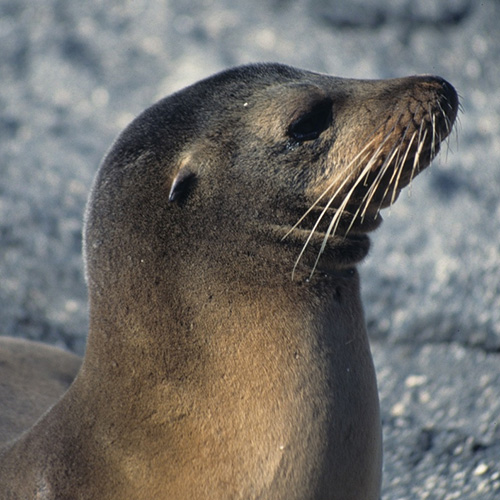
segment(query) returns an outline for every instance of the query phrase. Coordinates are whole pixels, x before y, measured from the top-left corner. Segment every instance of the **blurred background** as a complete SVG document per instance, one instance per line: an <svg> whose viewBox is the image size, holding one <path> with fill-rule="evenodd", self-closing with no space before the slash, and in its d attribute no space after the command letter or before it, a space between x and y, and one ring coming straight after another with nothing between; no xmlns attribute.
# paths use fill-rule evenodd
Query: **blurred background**
<svg viewBox="0 0 500 500"><path fill-rule="evenodd" d="M500 498L500 0L253 0L122 1L82 0L0 0L0 333L46 341L83 354L87 327L87 302L81 255L82 213L97 165L117 135L138 113L158 99L197 80L227 67L257 61L275 61L343 77L384 78L426 73L443 76L457 87L463 107L455 132L438 158L402 195L395 206L385 211L384 224L373 236L373 250L361 269L365 311L378 373L385 439L384 499Z"/></svg>

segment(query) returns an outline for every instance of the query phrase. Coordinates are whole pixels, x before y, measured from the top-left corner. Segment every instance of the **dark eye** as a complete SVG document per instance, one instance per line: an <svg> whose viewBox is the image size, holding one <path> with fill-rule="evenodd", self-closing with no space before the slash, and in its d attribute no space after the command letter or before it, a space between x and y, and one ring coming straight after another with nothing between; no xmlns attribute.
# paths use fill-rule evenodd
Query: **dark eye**
<svg viewBox="0 0 500 500"><path fill-rule="evenodd" d="M332 121L332 103L329 99L318 103L313 106L312 109L291 123L288 129L288 135L295 140L299 142L303 142L317 139L323 131L325 131L330 125Z"/></svg>

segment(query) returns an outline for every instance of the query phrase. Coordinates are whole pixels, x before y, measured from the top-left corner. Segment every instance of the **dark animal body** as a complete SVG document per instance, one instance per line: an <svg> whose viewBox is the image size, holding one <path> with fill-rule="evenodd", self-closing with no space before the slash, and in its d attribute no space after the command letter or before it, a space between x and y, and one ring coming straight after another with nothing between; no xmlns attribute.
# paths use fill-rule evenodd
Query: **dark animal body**
<svg viewBox="0 0 500 500"><path fill-rule="evenodd" d="M233 68L178 92L147 109L119 137L98 171L86 212L84 253L90 300L90 329L86 354L76 379L62 397L42 402L39 411L56 403L22 434L7 421L0 435L10 437L0 452L0 498L17 499L287 499L379 499L381 478L381 431L376 380L366 332L356 267L369 251L368 233L381 223L380 210L394 202L400 190L431 162L455 120L459 100L453 87L441 78L428 76L379 81L341 79L275 64ZM11 413L22 407L23 394L8 368L0 374L10 391ZM68 377L77 371L77 364L65 367ZM8 354L12 348L6 340L0 346Z"/></svg>

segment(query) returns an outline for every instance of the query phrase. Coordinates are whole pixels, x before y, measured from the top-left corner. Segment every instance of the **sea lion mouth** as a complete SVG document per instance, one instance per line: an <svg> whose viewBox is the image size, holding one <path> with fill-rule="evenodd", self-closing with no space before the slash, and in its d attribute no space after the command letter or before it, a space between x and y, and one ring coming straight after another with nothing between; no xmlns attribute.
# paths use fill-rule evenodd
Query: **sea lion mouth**
<svg viewBox="0 0 500 500"><path fill-rule="evenodd" d="M370 240L368 236L365 232L357 232L353 230L343 236L322 231L308 229L304 228L295 228L279 226L274 228L283 242L295 247L302 248L300 261L306 266L314 266L314 269L324 272L352 267L360 262L367 256L370 246ZM318 262L317 256L321 251L322 259ZM377 221L377 226L383 221L380 216ZM297 268L298 260L294 268L294 275ZM373 226L371 230L376 229ZM311 278L313 273L308 277Z"/></svg>
<svg viewBox="0 0 500 500"><path fill-rule="evenodd" d="M339 211L339 207L327 206L320 205L312 208L308 211L306 216L301 218L300 222L292 226L288 227L285 233L287 237L293 234L297 239L302 238L305 243L304 235L308 236L312 232L310 242L314 242L319 238L329 238L337 236L341 237L345 239L351 235L356 235L368 233L378 228L382 221L379 211L370 210L365 213L363 217L357 217L357 207L353 205ZM335 218L336 231L332 233L331 224Z"/></svg>

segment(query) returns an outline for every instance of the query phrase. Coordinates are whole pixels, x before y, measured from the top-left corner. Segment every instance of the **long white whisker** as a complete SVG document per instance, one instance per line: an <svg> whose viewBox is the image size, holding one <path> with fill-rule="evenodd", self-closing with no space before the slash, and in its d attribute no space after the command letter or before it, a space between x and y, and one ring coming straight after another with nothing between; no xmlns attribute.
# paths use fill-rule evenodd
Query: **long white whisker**
<svg viewBox="0 0 500 500"><path fill-rule="evenodd" d="M354 170L353 170L342 183L331 197L325 206L322 210L315 223L310 231L308 236L295 262L292 272L292 280L296 269L302 257L314 234L318 226L326 213L335 199L349 179ZM301 219L287 234L288 235L303 219L311 210L310 208L308 211Z"/></svg>
<svg viewBox="0 0 500 500"><path fill-rule="evenodd" d="M379 186L383 177L386 173L391 163L395 156L399 156L400 150L399 146L400 146L399 142L394 144L392 148L388 157L386 158L373 182L364 197L357 212L358 213L362 206L361 218L363 219L375 193ZM394 171L391 178L382 198L382 202L384 198L394 177L395 173ZM396 163L397 166L397 160Z"/></svg>
<svg viewBox="0 0 500 500"><path fill-rule="evenodd" d="M326 247L328 239L331 235L335 235L339 225L341 217L353 194L360 183L363 180L364 176L358 176L357 180L350 189L342 203L333 216L328 228L323 239L321 246L310 274L310 279L315 271L320 258ZM362 171L366 171L366 168Z"/></svg>
<svg viewBox="0 0 500 500"><path fill-rule="evenodd" d="M443 108L440 102L437 103L437 104L445 121L446 132L445 135L448 135L451 130L452 126L452 124L448 116L446 111ZM449 160L448 159L448 155L450 150L450 146L449 141L446 141L446 147L447 145L445 156L445 161ZM442 142L442 140L440 136L438 141ZM447 104L451 106L449 103Z"/></svg>
<svg viewBox="0 0 500 500"><path fill-rule="evenodd" d="M430 117L431 115L432 128L431 153L431 157L434 157L436 153L436 139L437 135L436 128L436 116L432 111L430 108L428 112Z"/></svg>
<svg viewBox="0 0 500 500"><path fill-rule="evenodd" d="M292 279L293 279L297 266L301 259L315 232L318 226L332 204L335 201L336 197L342 190L348 182L351 176L356 173L356 169L354 167L349 174L340 185L330 198L318 217L314 225L310 231L308 237L305 242L294 265L292 272ZM357 155L354 160L350 162L347 168L350 166L359 155ZM369 145L369 144L362 149L365 150ZM312 210L310 208L306 214L306 215ZM305 216L305 214L301 219L302 221ZM293 227L296 228L298 223ZM362 158L363 161L366 158ZM287 234L290 234L290 230Z"/></svg>
<svg viewBox="0 0 500 500"><path fill-rule="evenodd" d="M345 168L351 171L338 187L329 200L325 207L322 210L309 234L307 239L303 246L299 255L295 262L292 272L292 280L294 277L296 269L319 224L338 195L349 181L351 177L356 174L356 168L351 168L354 162L362 163L367 158L368 154L365 154L365 156L361 157L372 144L375 140L374 132L371 139L363 148L349 163ZM282 239L286 238L304 219L326 194L331 188L334 183L333 181L323 192L306 212L299 220L285 235Z"/></svg>
<svg viewBox="0 0 500 500"><path fill-rule="evenodd" d="M297 228L300 224L327 194L335 183L338 177L335 177L332 181L327 187L316 199L311 205L293 226L289 230L282 238L283 241L293 230ZM332 197L335 197L345 185L349 180L350 176L356 173L355 169L351 169L352 165L359 160L359 159L372 144L376 138L373 137L364 147L346 166L343 170L351 170L347 178L343 180L341 184ZM366 159L363 156L362 160Z"/></svg>
<svg viewBox="0 0 500 500"><path fill-rule="evenodd" d="M391 198L391 205L394 203L399 183L400 183L401 175L403 171L404 164L405 164L409 154L412 145L414 141L418 131L414 131L411 137L402 160L398 169L398 174L395 181Z"/></svg>
<svg viewBox="0 0 500 500"><path fill-rule="evenodd" d="M414 160L410 176L410 185L420 164L420 159L421 153L425 144L425 141L428 133L428 129L425 130L422 138L420 132L421 134L423 124L421 124L419 131L418 146L414 159Z"/></svg>
<svg viewBox="0 0 500 500"><path fill-rule="evenodd" d="M389 138L391 134L394 129L394 126L387 134L380 145L377 149L372 155L370 159L363 169L359 174L358 180L356 182L349 192L347 196L342 205L347 206L353 193L355 189L359 184L361 180L365 181L367 179L373 165L378 159L378 155ZM345 234L347 235L354 223L356 218L359 214L360 208L366 196L366 194L360 205L352 218L350 223L347 229ZM333 231L331 235L334 235L338 226L339 220L338 218ZM342 214L343 209L338 211ZM324 245L326 245L326 240L323 241ZM328 238L330 233L326 232ZM370 188L373 187L373 183Z"/></svg>
<svg viewBox="0 0 500 500"><path fill-rule="evenodd" d="M409 127L405 127L402 138L393 145L388 156L381 167L377 175L362 201L360 207L363 205L363 210L361 213L361 219L363 219L374 195L379 186L382 179L395 155L398 155L394 165L398 165L400 150L400 146L406 136ZM394 125L388 133L384 141L385 142L392 134L398 125L402 116L402 112L396 120ZM396 169L394 169L393 173L386 189L381 199L381 203L382 203L392 182L393 181ZM359 212L359 208L357 212Z"/></svg>
<svg viewBox="0 0 500 500"><path fill-rule="evenodd" d="M374 164L378 157L373 156L365 167L359 177L366 181L371 170L372 165ZM351 229L354 223L360 212L363 202L366 197L366 193L356 211L353 215L350 223L345 232L345 235L347 235ZM363 184L365 187L366 185L364 182ZM363 220L364 215L363 213L362 220ZM352 193L349 194L352 196ZM348 202L351 200L347 200Z"/></svg>
<svg viewBox="0 0 500 500"><path fill-rule="evenodd" d="M399 170L404 167L402 167L405 161L400 159L401 151L401 147L404 142L409 129L407 125L404 130L403 134L401 138L396 145L397 157L394 162L393 172L381 199L381 204L387 195L392 185L394 180L398 174ZM381 207L379 206L377 210L380 211ZM391 197L392 203L393 199Z"/></svg>

